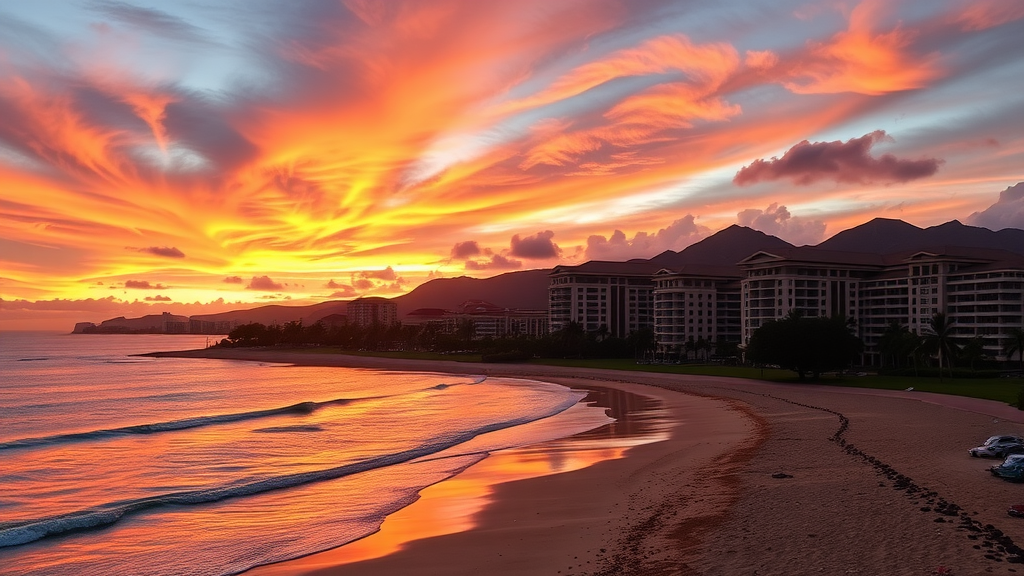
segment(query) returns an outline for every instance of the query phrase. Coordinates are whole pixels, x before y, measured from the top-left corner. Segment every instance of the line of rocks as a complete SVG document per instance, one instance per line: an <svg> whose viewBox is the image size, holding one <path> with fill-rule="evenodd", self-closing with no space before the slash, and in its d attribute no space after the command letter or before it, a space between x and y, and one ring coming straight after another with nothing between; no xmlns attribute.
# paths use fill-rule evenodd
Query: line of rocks
<svg viewBox="0 0 1024 576"><path fill-rule="evenodd" d="M847 441L844 436L849 428L850 420L840 412L827 408L802 403L768 394L759 395L802 407L832 414L838 417L840 426L828 440L838 445L849 455L857 457L874 468L877 473L890 481L894 490L903 491L908 498L916 499L916 504L926 503L918 509L922 512L939 514L934 521L938 523L955 522L952 518L959 518L959 524L955 530L966 532L969 539L981 541L974 548L982 551L985 558L993 561L1024 564L1024 549L1016 545L1011 538L991 524L983 524L974 518L960 506L943 498L936 492L919 485L910 478L876 457L868 454ZM879 482L879 487L886 487L885 482Z"/></svg>

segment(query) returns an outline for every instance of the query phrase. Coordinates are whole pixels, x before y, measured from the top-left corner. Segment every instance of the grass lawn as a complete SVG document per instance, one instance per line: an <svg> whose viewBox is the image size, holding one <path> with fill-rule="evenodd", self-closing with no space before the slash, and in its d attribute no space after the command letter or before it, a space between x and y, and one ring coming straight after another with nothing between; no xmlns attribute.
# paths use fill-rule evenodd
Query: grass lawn
<svg viewBox="0 0 1024 576"><path fill-rule="evenodd" d="M289 351L317 354L340 354L354 356L421 360L442 360L464 362L481 362L481 354L475 353L460 353L444 354L431 352L395 351L391 352L379 351L361 351L345 350L335 347L324 346L326 347L298 348Z"/></svg>
<svg viewBox="0 0 1024 576"><path fill-rule="evenodd" d="M827 374L811 384L895 390L902 390L912 387L918 391L930 392L993 400L1012 405L1017 405L1019 395L1024 386L1024 378L946 378L873 375L861 376ZM780 369L766 369L738 366L725 366L694 364L671 365L651 364L638 364L630 359L535 359L528 364L588 368L744 378L786 383L800 383L794 372ZM481 362L481 354L443 354L428 352L386 352L352 351L331 347L295 349L297 351L315 354L343 354L347 355L420 360L444 360L464 362Z"/></svg>
<svg viewBox="0 0 1024 576"><path fill-rule="evenodd" d="M1018 395L1024 387L1024 378L947 378L874 375L861 376L826 374L816 381L805 381L812 384L894 390L904 390L911 387L918 391L930 392L993 400L1012 405L1018 403ZM610 369L744 378L786 383L801 383L793 371L778 369L763 369L739 366L721 366L694 364L688 365L643 365L624 359L583 360L561 359L544 359L531 362L536 364Z"/></svg>

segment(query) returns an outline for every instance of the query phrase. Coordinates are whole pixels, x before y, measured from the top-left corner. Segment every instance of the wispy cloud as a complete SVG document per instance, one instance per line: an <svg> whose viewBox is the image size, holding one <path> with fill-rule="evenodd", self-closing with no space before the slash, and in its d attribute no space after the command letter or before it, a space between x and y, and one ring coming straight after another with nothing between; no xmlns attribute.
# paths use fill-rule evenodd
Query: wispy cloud
<svg viewBox="0 0 1024 576"><path fill-rule="evenodd" d="M1024 13L1009 2L816 4L812 11L803 0L759 6L608 0L439 1L259 3L142 5L126 0L63 3L59 20L30 4L3 6L0 21L0 208L4 239L29 248L3 251L4 290L12 299L86 299L144 277L176 301L211 301L227 293L287 292L296 299L322 297L324 292L398 294L439 273L477 275L594 257L642 256L684 244L743 218L806 239L875 213L919 218L918 225L975 213L987 219L997 190L1020 179L1024 142L1015 115L1024 85L1018 46L1024 31ZM821 199L813 217L802 216L807 195Z"/></svg>

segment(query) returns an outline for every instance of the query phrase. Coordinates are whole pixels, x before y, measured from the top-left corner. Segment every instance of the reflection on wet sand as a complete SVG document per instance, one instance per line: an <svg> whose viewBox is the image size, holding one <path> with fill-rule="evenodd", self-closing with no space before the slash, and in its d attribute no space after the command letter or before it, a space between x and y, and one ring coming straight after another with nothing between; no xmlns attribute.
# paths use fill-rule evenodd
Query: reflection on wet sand
<svg viewBox="0 0 1024 576"><path fill-rule="evenodd" d="M255 568L245 574L252 576L307 574L331 567L382 557L397 551L408 542L469 530L475 526L474 517L491 502L495 484L573 471L607 460L622 458L629 447L666 439L670 425L667 414L657 399L606 387L588 386L588 393L582 402L605 409L614 422L571 436L524 447L498 451L454 477L424 489L416 502L387 517L379 531L362 539L332 550L277 564Z"/></svg>

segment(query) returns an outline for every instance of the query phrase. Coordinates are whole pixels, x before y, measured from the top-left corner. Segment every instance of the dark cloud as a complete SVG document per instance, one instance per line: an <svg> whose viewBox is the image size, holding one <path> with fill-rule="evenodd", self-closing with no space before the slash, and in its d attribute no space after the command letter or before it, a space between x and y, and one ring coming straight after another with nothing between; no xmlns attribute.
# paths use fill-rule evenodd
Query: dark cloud
<svg viewBox="0 0 1024 576"><path fill-rule="evenodd" d="M150 282L146 281L129 280L124 283L124 288L131 289L142 289L146 290L153 289L166 289L167 287L159 283L155 284L150 284Z"/></svg>
<svg viewBox="0 0 1024 576"><path fill-rule="evenodd" d="M998 199L995 203L983 211L971 214L967 219L969 224L984 227L993 230L1000 230L1006 228L1024 229L1024 182L1020 182L1000 192Z"/></svg>
<svg viewBox="0 0 1024 576"><path fill-rule="evenodd" d="M347 298L356 296L358 293L353 286L343 285L338 285L341 289L334 292L327 297L331 299L338 298Z"/></svg>
<svg viewBox="0 0 1024 576"><path fill-rule="evenodd" d="M279 291L283 290L284 286L283 284L275 282L267 276L266 275L259 277L253 277L250 282L246 287L247 289L265 291Z"/></svg>
<svg viewBox="0 0 1024 576"><path fill-rule="evenodd" d="M185 254L175 247L157 247L147 247L141 249L138 251L152 254L158 256L172 258L184 258Z"/></svg>
<svg viewBox="0 0 1024 576"><path fill-rule="evenodd" d="M780 238L795 245L811 245L820 243L824 238L826 227L824 222L796 217L792 217L786 207L773 202L766 210L752 209L743 210L736 215L739 224Z"/></svg>
<svg viewBox="0 0 1024 576"><path fill-rule="evenodd" d="M463 260L473 256L477 256L481 254L481 249L479 245L476 241L464 241L455 244L451 251L451 258L459 260Z"/></svg>
<svg viewBox="0 0 1024 576"><path fill-rule="evenodd" d="M202 29L178 17L159 10L131 5L122 2L106 1L96 5L97 10L110 18L140 29L148 33L173 40L201 44L214 44L207 33Z"/></svg>
<svg viewBox="0 0 1024 576"><path fill-rule="evenodd" d="M145 297L144 300L151 302L170 302L173 300L168 297L160 295L149 297Z"/></svg>
<svg viewBox="0 0 1024 576"><path fill-rule="evenodd" d="M389 266L383 270L369 271L363 271L358 273L358 277L365 279L376 279L388 281L395 281L399 279L391 266Z"/></svg>
<svg viewBox="0 0 1024 576"><path fill-rule="evenodd" d="M223 279L223 283L236 284L241 284L244 282L242 278L238 276L230 276Z"/></svg>
<svg viewBox="0 0 1024 576"><path fill-rule="evenodd" d="M735 184L742 186L770 180L788 179L799 185L807 185L822 180L831 180L844 183L900 183L931 176L938 170L941 159L904 160L888 153L876 158L870 155L871 148L880 141L893 141L882 129L858 138L853 138L844 143L840 141L810 143L807 139L792 147L780 158L775 157L767 161L759 159L738 171L733 180Z"/></svg>
<svg viewBox="0 0 1024 576"><path fill-rule="evenodd" d="M517 234L511 238L511 255L516 257L530 259L548 259L558 257L561 252L560 248L552 241L554 235L554 231L546 230L548 231L539 232L535 235L522 238Z"/></svg>
<svg viewBox="0 0 1024 576"><path fill-rule="evenodd" d="M258 151L257 147L228 123L232 112L223 108L225 104L217 104L202 94L181 90L175 92L176 100L166 105L163 124L167 132L168 139L197 153L210 162L214 173L220 170L230 170L243 164L255 157Z"/></svg>
<svg viewBox="0 0 1024 576"><path fill-rule="evenodd" d="M695 216L688 215L653 234L641 231L636 233L631 240L620 230L615 230L610 239L600 235L593 235L587 238L587 245L584 253L586 258L592 260L627 260L633 258L648 258L669 250L680 250L702 239L712 233L709 228L695 223Z"/></svg>
<svg viewBox="0 0 1024 576"><path fill-rule="evenodd" d="M466 270L507 269L516 269L521 268L523 262L509 258L494 253L489 260L479 261L467 260L464 266Z"/></svg>
<svg viewBox="0 0 1024 576"><path fill-rule="evenodd" d="M354 279L353 284L355 289L363 291L371 289L375 287L375 284L370 280L362 278Z"/></svg>

